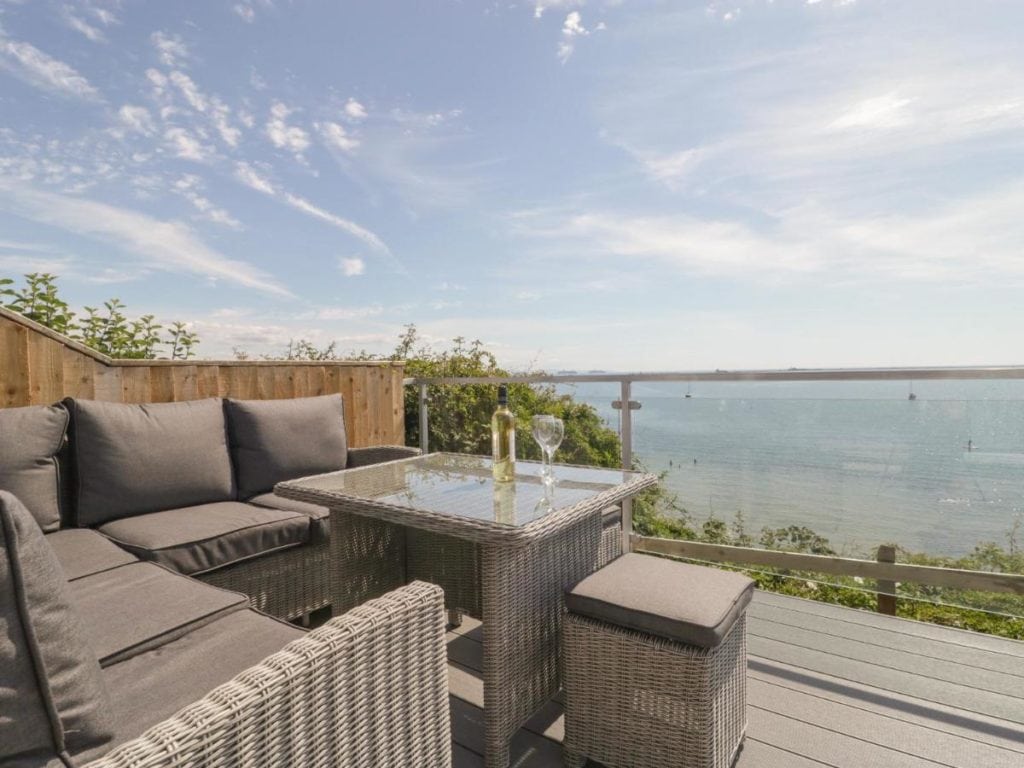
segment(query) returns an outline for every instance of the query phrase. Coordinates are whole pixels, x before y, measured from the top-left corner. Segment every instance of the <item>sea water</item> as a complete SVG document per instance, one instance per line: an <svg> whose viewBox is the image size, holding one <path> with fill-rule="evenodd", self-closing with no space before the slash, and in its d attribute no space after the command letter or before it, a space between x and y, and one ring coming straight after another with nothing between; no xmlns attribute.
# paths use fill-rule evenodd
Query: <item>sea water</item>
<svg viewBox="0 0 1024 768"><path fill-rule="evenodd" d="M712 383L681 384L634 383L632 397L643 406L633 413L633 453L652 471L667 473L664 482L697 523L713 515L730 523L741 511L748 531L756 536L763 527L805 526L829 539L834 549L845 554L869 555L880 543L895 543L912 551L946 555L966 554L979 542L992 541L1006 548L1015 524L1021 527L1016 543L1024 545L1024 380L984 381ZM620 415L610 404L620 396L617 384L579 384L564 390L595 406L609 426L618 430Z"/></svg>

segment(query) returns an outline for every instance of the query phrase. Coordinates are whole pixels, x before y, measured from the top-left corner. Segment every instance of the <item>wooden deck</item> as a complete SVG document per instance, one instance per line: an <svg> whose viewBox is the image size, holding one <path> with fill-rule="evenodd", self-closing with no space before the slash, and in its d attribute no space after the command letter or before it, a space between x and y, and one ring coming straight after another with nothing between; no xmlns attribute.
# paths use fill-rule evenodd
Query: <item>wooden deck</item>
<svg viewBox="0 0 1024 768"><path fill-rule="evenodd" d="M1024 643L1006 640L782 596L759 592L749 609L748 736L735 768L928 768L1022 768L1024 764ZM455 767L482 767L483 740L480 623L467 618L462 627L449 633L449 662ZM561 706L553 700L522 729L512 744L514 768L554 768L561 765L560 741L563 733Z"/></svg>

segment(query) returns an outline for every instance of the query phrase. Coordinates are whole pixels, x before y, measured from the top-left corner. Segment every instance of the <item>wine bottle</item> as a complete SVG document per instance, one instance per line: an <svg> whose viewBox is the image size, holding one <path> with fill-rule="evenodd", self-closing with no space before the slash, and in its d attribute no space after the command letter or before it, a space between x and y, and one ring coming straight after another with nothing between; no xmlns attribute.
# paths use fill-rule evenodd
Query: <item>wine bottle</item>
<svg viewBox="0 0 1024 768"><path fill-rule="evenodd" d="M515 418L508 406L508 390L506 385L500 385L498 392L498 404L491 421L492 441L493 475L495 482L510 482L514 480L515 470Z"/></svg>

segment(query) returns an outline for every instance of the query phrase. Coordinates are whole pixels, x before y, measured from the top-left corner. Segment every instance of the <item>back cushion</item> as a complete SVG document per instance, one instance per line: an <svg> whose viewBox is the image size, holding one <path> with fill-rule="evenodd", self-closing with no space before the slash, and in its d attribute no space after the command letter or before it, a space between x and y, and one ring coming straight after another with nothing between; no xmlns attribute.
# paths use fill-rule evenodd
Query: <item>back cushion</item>
<svg viewBox="0 0 1024 768"><path fill-rule="evenodd" d="M75 466L77 496L76 521L79 526L95 526L114 519L155 511L234 499L234 486L222 402L216 398L188 402L130 405L83 400L68 401L72 418L71 443Z"/></svg>
<svg viewBox="0 0 1024 768"><path fill-rule="evenodd" d="M83 624L68 602L64 574L33 516L8 492L0 491L0 670L0 766L42 766L67 754L100 747L113 740L112 708L95 655L85 646Z"/></svg>
<svg viewBox="0 0 1024 768"><path fill-rule="evenodd" d="M344 404L340 393L318 397L257 401L225 400L230 436L237 477L239 498L244 499L270 491L277 482L313 474L344 469L347 462L347 441L344 422Z"/></svg>
<svg viewBox="0 0 1024 768"><path fill-rule="evenodd" d="M58 530L60 523L60 488L58 467L56 457L64 442L68 421L68 412L59 405L0 409L0 489L9 491L24 501L43 530L48 532Z"/></svg>

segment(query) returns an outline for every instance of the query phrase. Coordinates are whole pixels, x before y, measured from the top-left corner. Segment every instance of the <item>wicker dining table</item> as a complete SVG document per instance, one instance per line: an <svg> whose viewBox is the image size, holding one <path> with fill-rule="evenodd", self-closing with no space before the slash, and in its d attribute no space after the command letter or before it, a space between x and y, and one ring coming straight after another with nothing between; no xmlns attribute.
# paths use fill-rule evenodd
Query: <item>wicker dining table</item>
<svg viewBox="0 0 1024 768"><path fill-rule="evenodd" d="M596 569L602 534L602 511L657 483L656 477L648 473L556 464L554 487L543 485L536 462L517 462L515 480L499 484L492 479L490 458L459 454L435 453L280 483L274 490L282 497L328 507L331 511L331 593L333 610L339 613L415 578L433 581L445 588L447 605L481 619L483 626L485 765L489 768L507 768L511 736L562 686L558 654L564 590Z"/></svg>

